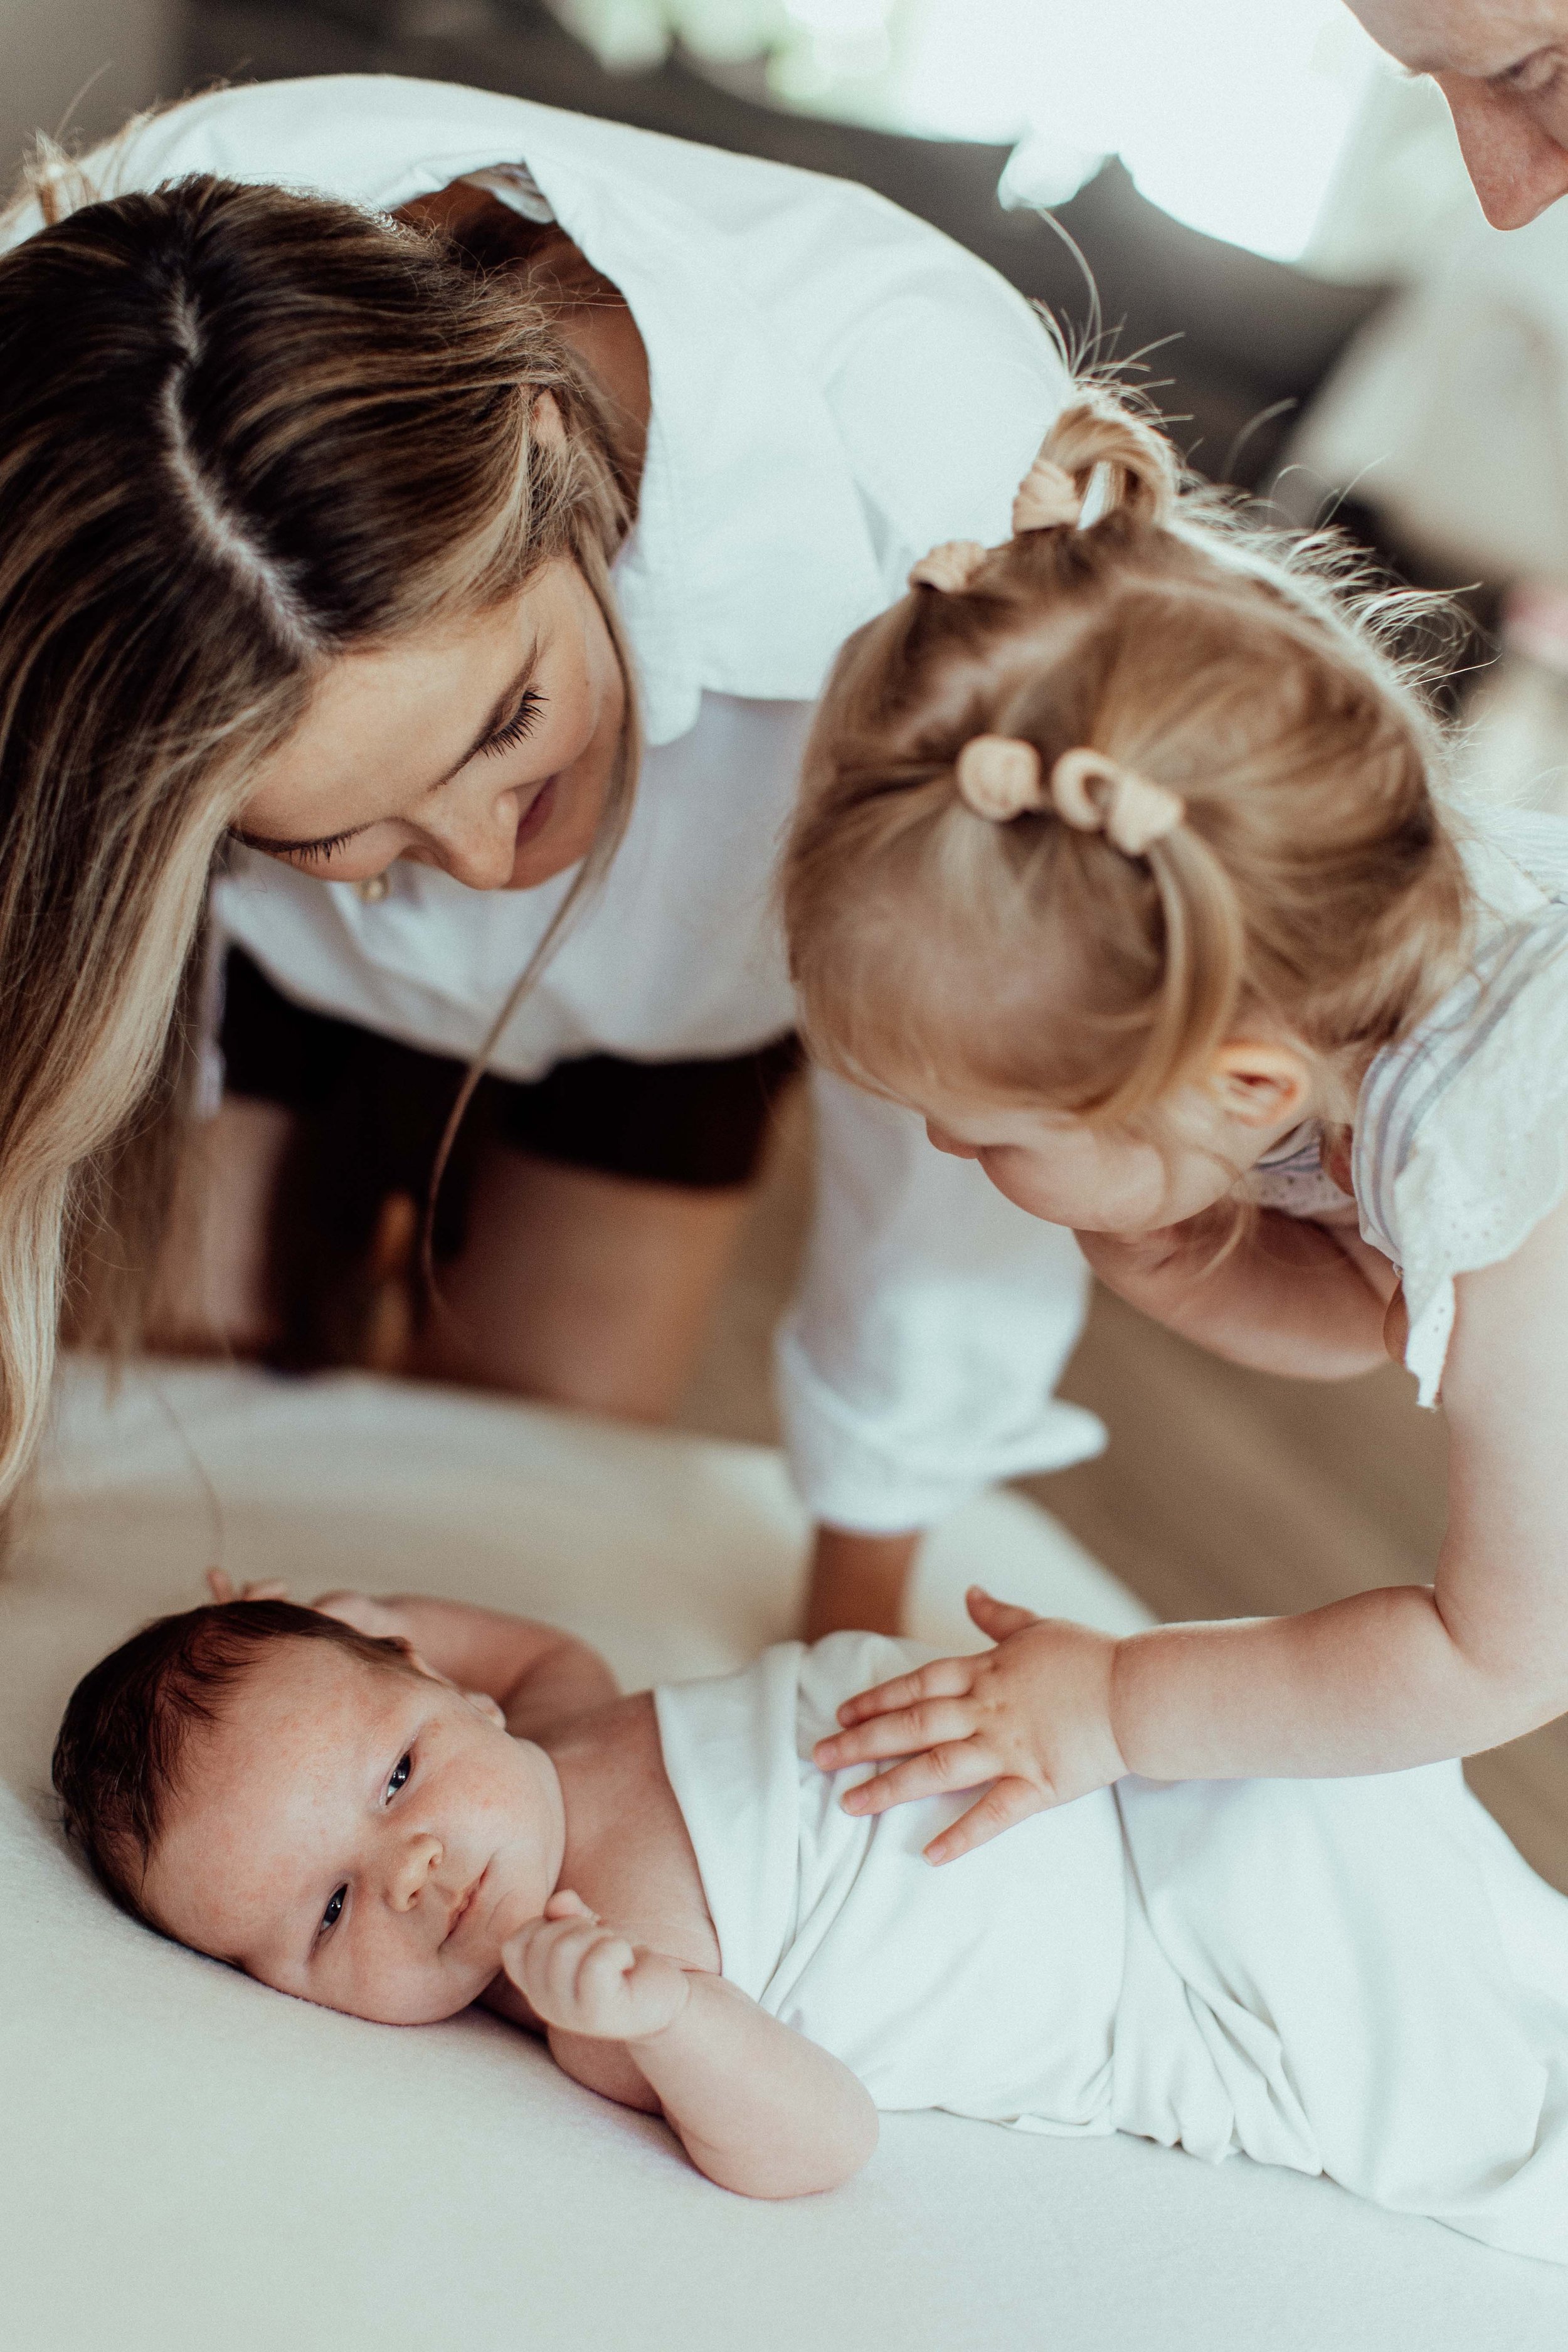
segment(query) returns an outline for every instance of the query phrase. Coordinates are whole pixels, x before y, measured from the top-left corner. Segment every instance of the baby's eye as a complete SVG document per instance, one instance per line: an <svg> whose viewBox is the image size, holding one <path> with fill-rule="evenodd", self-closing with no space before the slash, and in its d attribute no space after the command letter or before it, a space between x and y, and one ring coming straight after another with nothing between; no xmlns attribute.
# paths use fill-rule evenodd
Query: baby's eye
<svg viewBox="0 0 1568 2352"><path fill-rule="evenodd" d="M396 1794L410 1778L412 1768L412 1751L405 1754L395 1768L388 1781L386 1793L389 1797Z"/></svg>
<svg viewBox="0 0 1568 2352"><path fill-rule="evenodd" d="M345 1885L339 1887L331 1896L323 1913L319 1932L324 1936L335 1926L342 1914L346 1899L348 1890Z"/></svg>

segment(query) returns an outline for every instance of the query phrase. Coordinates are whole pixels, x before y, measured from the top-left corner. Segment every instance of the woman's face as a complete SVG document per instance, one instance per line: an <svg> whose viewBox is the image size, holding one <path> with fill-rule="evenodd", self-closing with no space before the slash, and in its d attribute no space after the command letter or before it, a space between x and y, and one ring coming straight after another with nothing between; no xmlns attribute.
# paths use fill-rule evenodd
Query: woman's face
<svg viewBox="0 0 1568 2352"><path fill-rule="evenodd" d="M625 681L603 614L576 564L561 558L541 568L521 592L493 608L365 652L340 656L323 672L300 725L265 765L232 830L241 841L323 880L363 881L400 860L438 867L471 889L533 888L584 857L598 829L626 718Z"/></svg>

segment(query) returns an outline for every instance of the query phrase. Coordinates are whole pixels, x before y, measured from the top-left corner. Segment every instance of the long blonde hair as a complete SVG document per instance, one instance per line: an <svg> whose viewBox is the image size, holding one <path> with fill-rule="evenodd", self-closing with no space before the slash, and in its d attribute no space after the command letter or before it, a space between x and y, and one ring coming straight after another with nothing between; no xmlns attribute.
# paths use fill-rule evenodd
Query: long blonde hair
<svg viewBox="0 0 1568 2352"><path fill-rule="evenodd" d="M577 887L591 886L624 829L637 766L637 702L608 569L628 522L613 412L523 279L474 277L439 242L342 204L201 177L101 203L44 174L45 226L0 259L0 1499L15 1489L41 1425L72 1253L95 1258L100 1337L134 1339L193 1069L194 1014L209 870L257 766L294 728L328 659L499 602L552 557L574 559L598 601L626 677L628 721L598 841ZM535 437L530 421L541 394L552 394L565 434Z"/></svg>
<svg viewBox="0 0 1568 2352"><path fill-rule="evenodd" d="M1243 1013L1276 1022L1321 1054L1347 1106L1360 1063L1407 1027L1462 961L1467 907L1462 864L1434 790L1445 751L1415 677L1385 644L1388 606L1336 591L1331 553L1285 550L1181 483L1169 443L1107 389L1080 390L1042 454L1106 501L1099 521L1027 530L991 553L955 593L922 584L848 642L819 710L784 873L785 919L805 1031L819 1057L879 1091L1026 1100L1099 1124L1157 1129L1162 1107L1201 1071ZM1182 796L1186 816L1139 857L1042 808L998 824L974 813L958 792L955 763L968 740L989 733L1033 745L1047 776L1067 751L1082 746Z"/></svg>

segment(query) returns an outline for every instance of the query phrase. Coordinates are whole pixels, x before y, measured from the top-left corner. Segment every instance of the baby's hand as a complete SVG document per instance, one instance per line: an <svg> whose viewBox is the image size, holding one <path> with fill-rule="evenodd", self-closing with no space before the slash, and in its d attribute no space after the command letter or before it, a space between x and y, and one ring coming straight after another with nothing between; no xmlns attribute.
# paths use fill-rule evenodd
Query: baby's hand
<svg viewBox="0 0 1568 2352"><path fill-rule="evenodd" d="M306 1605L374 1637L400 1640L411 1648L406 1624L398 1610L357 1591L341 1590L325 1592ZM291 1598L288 1586L279 1580L247 1580L237 1587L221 1568L207 1570L205 1580L214 1601L221 1604L236 1601L288 1601Z"/></svg>
<svg viewBox="0 0 1568 2352"><path fill-rule="evenodd" d="M318 1595L309 1605L321 1613L328 1615L373 1638L398 1640L413 1653L414 1647L406 1617L396 1607L353 1590L335 1590Z"/></svg>
<svg viewBox="0 0 1568 2352"><path fill-rule="evenodd" d="M290 1598L287 1585L279 1580L257 1580L247 1581L237 1587L230 1577L220 1567L206 1570L205 1580L214 1601L223 1606L237 1601L287 1601Z"/></svg>
<svg viewBox="0 0 1568 2352"><path fill-rule="evenodd" d="M840 1801L849 1814L874 1814L917 1798L992 1783L985 1794L924 1850L932 1864L955 1860L1029 1815L1105 1787L1126 1770L1110 1719L1114 1638L1067 1621L1038 1619L972 1589L967 1601L972 1619L997 1645L988 1653L939 1660L852 1697L837 1710L844 1730L816 1744L813 1759L825 1772L897 1756L909 1759L850 1790Z"/></svg>
<svg viewBox="0 0 1568 2352"><path fill-rule="evenodd" d="M501 1961L507 1975L545 2024L584 2037L626 2042L647 2038L662 2031L682 2012L690 1995L686 1972L668 1956L634 1943L590 1912L574 1893L562 1889L549 1898L544 1912L502 1946Z"/></svg>

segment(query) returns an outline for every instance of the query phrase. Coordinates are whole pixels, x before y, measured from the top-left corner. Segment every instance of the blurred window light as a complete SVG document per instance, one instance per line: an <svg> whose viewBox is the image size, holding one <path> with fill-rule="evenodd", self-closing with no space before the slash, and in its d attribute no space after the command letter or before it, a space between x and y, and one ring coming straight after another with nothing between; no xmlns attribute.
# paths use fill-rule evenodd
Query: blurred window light
<svg viewBox="0 0 1568 2352"><path fill-rule="evenodd" d="M643 61L661 39L723 62L766 58L768 87L783 103L910 131L1015 145L1004 198L1015 204L1064 202L1107 155L1119 154L1148 198L1190 226L1269 257L1295 260L1304 255L1361 109L1388 64L1340 0L556 0L561 13L612 62Z"/></svg>

